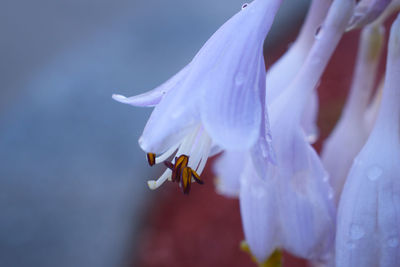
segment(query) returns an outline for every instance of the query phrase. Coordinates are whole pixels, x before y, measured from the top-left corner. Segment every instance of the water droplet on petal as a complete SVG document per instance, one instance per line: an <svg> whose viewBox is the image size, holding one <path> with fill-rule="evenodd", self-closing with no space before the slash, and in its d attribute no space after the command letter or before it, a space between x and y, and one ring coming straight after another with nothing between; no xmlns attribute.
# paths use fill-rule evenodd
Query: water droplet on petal
<svg viewBox="0 0 400 267"><path fill-rule="evenodd" d="M394 248L398 247L399 243L399 239L395 237L392 238L391 238L387 241L387 245L392 248Z"/></svg>
<svg viewBox="0 0 400 267"><path fill-rule="evenodd" d="M362 165L365 163L357 157L355 159L354 157L353 164Z"/></svg>
<svg viewBox="0 0 400 267"><path fill-rule="evenodd" d="M306 138L307 142L311 144L315 143L318 139L318 134L312 133L306 136Z"/></svg>
<svg viewBox="0 0 400 267"><path fill-rule="evenodd" d="M246 8L248 5L248 3L244 3L241 8L242 10Z"/></svg>
<svg viewBox="0 0 400 267"><path fill-rule="evenodd" d="M272 141L272 137L270 133L267 133L266 136L266 141L269 143L273 142Z"/></svg>
<svg viewBox="0 0 400 267"><path fill-rule="evenodd" d="M353 224L350 229L350 235L351 239L356 240L360 239L365 235L365 231L364 230L361 226Z"/></svg>
<svg viewBox="0 0 400 267"><path fill-rule="evenodd" d="M332 187L329 187L328 192L328 197L329 199L333 199L334 195L334 191Z"/></svg>
<svg viewBox="0 0 400 267"><path fill-rule="evenodd" d="M316 35L314 35L316 40L319 40L321 36L321 32L322 26L320 26L316 29L315 34Z"/></svg>
<svg viewBox="0 0 400 267"><path fill-rule="evenodd" d="M262 154L262 155L264 158L268 157L269 152L268 154L268 148L263 144L260 145L260 146Z"/></svg>
<svg viewBox="0 0 400 267"><path fill-rule="evenodd" d="M328 182L329 180L329 175L325 175L323 178L323 180L324 182Z"/></svg>
<svg viewBox="0 0 400 267"><path fill-rule="evenodd" d="M238 73L235 78L235 83L238 87L239 86L243 84L245 80L245 75L242 73Z"/></svg>
<svg viewBox="0 0 400 267"><path fill-rule="evenodd" d="M368 167L366 174L368 178L372 181L378 180L377 179L381 176L383 172L382 168L377 165L372 165L374 166Z"/></svg>

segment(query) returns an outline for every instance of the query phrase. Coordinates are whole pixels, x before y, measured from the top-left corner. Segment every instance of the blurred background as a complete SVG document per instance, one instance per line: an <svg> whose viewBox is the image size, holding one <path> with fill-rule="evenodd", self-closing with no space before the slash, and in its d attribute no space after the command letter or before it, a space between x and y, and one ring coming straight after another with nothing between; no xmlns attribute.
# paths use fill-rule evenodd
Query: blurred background
<svg viewBox="0 0 400 267"><path fill-rule="evenodd" d="M248 257L237 248L242 236L238 206L236 200L228 200L214 194L211 170L206 170L208 185L187 198L176 192L176 187L167 185L155 192L149 191L145 181L159 174L161 169L150 169L137 142L151 110L135 108L114 102L110 97L114 93L133 95L144 92L160 84L186 65L215 30L242 7L243 0L180 0L162 1L114 0L36 0L0 0L0 7L0 262L0 266L77 266L204 266L202 259L208 260L208 266L242 266L249 263ZM286 0L267 42L266 49L276 56L287 48L289 38L293 39L307 8L308 0Z"/></svg>

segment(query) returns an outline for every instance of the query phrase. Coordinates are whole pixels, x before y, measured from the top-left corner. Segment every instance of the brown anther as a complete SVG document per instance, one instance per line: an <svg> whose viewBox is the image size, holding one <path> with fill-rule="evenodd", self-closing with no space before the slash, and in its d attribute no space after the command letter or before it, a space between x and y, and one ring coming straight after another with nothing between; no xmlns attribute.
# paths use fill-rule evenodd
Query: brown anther
<svg viewBox="0 0 400 267"><path fill-rule="evenodd" d="M175 165L173 167L172 171L171 180L174 182L180 182L181 172L182 171L181 168L182 162L181 162L178 164L177 165L175 161Z"/></svg>
<svg viewBox="0 0 400 267"><path fill-rule="evenodd" d="M195 170L191 170L192 177L193 177L195 181L199 184L204 184L204 182L202 181L200 177Z"/></svg>
<svg viewBox="0 0 400 267"><path fill-rule="evenodd" d="M180 155L179 157L175 157L175 164L173 168L173 172L172 175L171 180L175 182L180 182L182 173L182 170L187 166L189 158L187 155Z"/></svg>
<svg viewBox="0 0 400 267"><path fill-rule="evenodd" d="M191 186L191 182L192 170L190 167L184 167L181 174L182 179L181 180L181 184L183 191L184 194L189 194Z"/></svg>
<svg viewBox="0 0 400 267"><path fill-rule="evenodd" d="M151 166L155 165L156 154L152 153L147 153L147 160L149 165Z"/></svg>
<svg viewBox="0 0 400 267"><path fill-rule="evenodd" d="M169 161L165 161L163 162L166 167L172 171L171 178L172 182L179 182L184 194L189 194L192 181L192 177L198 184L204 184L197 172L188 166L189 160L189 156L183 154L175 158L175 162L173 163ZM152 159L153 154L155 159L155 154L149 153L148 155L149 165Z"/></svg>
<svg viewBox="0 0 400 267"><path fill-rule="evenodd" d="M182 154L182 155L178 156L180 157L175 157L175 169L176 167L176 166L181 165L181 167L182 169L187 166L189 158L187 155Z"/></svg>

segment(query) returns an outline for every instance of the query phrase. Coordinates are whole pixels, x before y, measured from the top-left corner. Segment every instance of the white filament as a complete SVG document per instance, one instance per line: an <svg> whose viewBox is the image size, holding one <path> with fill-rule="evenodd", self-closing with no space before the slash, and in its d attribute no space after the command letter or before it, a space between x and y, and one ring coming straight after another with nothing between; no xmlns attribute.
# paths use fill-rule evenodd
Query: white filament
<svg viewBox="0 0 400 267"><path fill-rule="evenodd" d="M165 152L159 156L155 158L155 164L158 164L164 161L170 157L177 149L180 145L180 143L177 144L173 146Z"/></svg>
<svg viewBox="0 0 400 267"><path fill-rule="evenodd" d="M200 125L194 128L188 135L183 138L182 142L177 144L173 146L164 153L156 158L156 164L163 162L171 156L177 149L176 156L185 155L189 156L188 166L194 170L200 175L203 171L210 153L212 143L211 139L203 128ZM149 180L148 185L151 190L157 189L159 187L167 180L171 180L172 171L168 168L161 176L158 180Z"/></svg>
<svg viewBox="0 0 400 267"><path fill-rule="evenodd" d="M162 175L159 179L155 180L150 180L147 182L150 189L153 190L154 190L161 186L171 175L171 170L167 169Z"/></svg>

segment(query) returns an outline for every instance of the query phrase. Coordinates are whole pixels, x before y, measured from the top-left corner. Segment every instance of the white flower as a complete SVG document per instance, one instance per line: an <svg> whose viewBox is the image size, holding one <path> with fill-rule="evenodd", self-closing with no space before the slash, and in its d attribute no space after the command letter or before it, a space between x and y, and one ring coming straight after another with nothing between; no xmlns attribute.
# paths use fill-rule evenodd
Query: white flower
<svg viewBox="0 0 400 267"><path fill-rule="evenodd" d="M320 33L320 37L315 41L303 65L292 82L269 107L273 145L276 155L276 165L264 161L264 172L257 172L257 153L253 153L252 158L248 163L243 174L240 189L240 202L245 238L251 250L260 262L264 261L275 247L280 247L297 256L308 259L316 260L324 258L333 245L335 224L335 208L332 190L328 183L327 175L317 154L308 141L301 124L301 120L305 104L319 80L344 31L353 10L354 2L346 0L335 0L332 4Z"/></svg>
<svg viewBox="0 0 400 267"><path fill-rule="evenodd" d="M377 67L383 45L384 31L383 27L373 25L366 28L362 31L354 77L349 97L339 121L335 127L329 138L325 141L321 156L324 166L330 175L330 182L335 192L335 199L338 200L342 190L343 185L350 169L354 158L359 152L366 141L370 132L365 120L365 113L374 87Z"/></svg>
<svg viewBox="0 0 400 267"><path fill-rule="evenodd" d="M267 102L269 106L290 84L302 66L316 38L320 38L318 34L322 23L331 4L331 0L313 0L307 15L306 19L296 40L290 47L288 51L273 65L267 73ZM303 112L302 119L302 126L311 144L317 140L319 133L317 125L316 127L316 122L318 110L318 95L316 90L313 90L313 94L309 97L308 102Z"/></svg>
<svg viewBox="0 0 400 267"><path fill-rule="evenodd" d="M267 72L266 85L266 94L265 105L270 105L279 96L295 77L306 58L315 40L315 32L321 24L331 3L331 0L314 0L311 5L304 24L298 37L290 48ZM226 151L217 161L214 169L217 176L217 188L218 192L230 197L238 196L239 192L239 184L240 176L244 168L243 164L238 164L238 162L246 162L246 158L251 156L252 152L260 154L264 151L268 151L267 142L256 144L254 148L247 151ZM308 105L302 118L302 126L312 142L316 140L318 130L315 124L316 116L318 108L318 100L315 99L316 93L314 92L309 103L313 105ZM261 172L265 172L264 168L265 164L264 160L258 156L253 159L257 162L253 165ZM267 124L266 128L270 128ZM259 176L263 176L260 172ZM284 77L281 76L284 72ZM269 131L266 136L268 137Z"/></svg>
<svg viewBox="0 0 400 267"><path fill-rule="evenodd" d="M400 266L400 92L399 88L400 80L400 16L398 16L391 29L387 60L387 67L381 107L375 126L367 142L355 160L344 187L339 206L338 217L338 225L336 237L336 265L341 267L360 266L366 267L378 266L391 267Z"/></svg>
<svg viewBox="0 0 400 267"><path fill-rule="evenodd" d="M222 26L206 43L194 58L189 65L161 86L145 94L129 98L118 95L113 96L114 100L137 106L156 106L150 118L139 141L141 148L148 153L151 164L163 162L177 150L174 163L166 163L170 169L165 172L157 181L148 181L151 189L157 188L175 172L185 192L185 187L180 176L185 168L190 168L189 172L200 175L209 156L212 143L224 149L246 149L252 146L259 138L261 131L261 121L265 114L261 101L265 88L260 86L265 84L265 70L263 56L263 42L270 28L282 0L256 0L246 6ZM188 157L188 162L184 161L181 166L177 166L177 160L183 155ZM153 160L156 154L160 156Z"/></svg>

